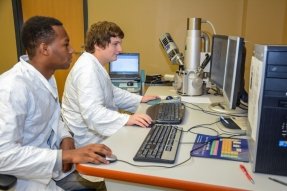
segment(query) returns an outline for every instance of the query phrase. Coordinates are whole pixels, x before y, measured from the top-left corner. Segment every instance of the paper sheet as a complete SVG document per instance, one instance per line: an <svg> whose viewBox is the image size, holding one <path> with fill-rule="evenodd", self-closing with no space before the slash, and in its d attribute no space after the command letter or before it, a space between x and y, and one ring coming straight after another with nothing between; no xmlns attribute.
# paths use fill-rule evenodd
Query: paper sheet
<svg viewBox="0 0 287 191"><path fill-rule="evenodd" d="M256 139L256 134L258 130L259 122L258 116L259 108L259 102L260 96L262 92L262 78L263 72L262 74L263 66L263 62L253 56L252 58L250 70L251 71L250 75L250 79L248 105L248 118L251 128L251 136L255 141Z"/></svg>

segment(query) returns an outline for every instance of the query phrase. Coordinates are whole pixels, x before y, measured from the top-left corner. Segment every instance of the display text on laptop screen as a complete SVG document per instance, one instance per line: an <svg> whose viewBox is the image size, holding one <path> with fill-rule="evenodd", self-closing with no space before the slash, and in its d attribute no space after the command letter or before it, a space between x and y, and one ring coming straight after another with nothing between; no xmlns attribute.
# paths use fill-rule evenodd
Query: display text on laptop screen
<svg viewBox="0 0 287 191"><path fill-rule="evenodd" d="M128 77L139 77L139 53L122 53L117 56L117 60L114 61L110 63L109 68L109 73L111 78L115 78Z"/></svg>
<svg viewBox="0 0 287 191"><path fill-rule="evenodd" d="M138 56L136 55L132 55L126 54L128 55L123 54L122 55L118 55L117 60L112 62L110 66L110 72L123 73L135 73L137 74L139 69L138 68Z"/></svg>

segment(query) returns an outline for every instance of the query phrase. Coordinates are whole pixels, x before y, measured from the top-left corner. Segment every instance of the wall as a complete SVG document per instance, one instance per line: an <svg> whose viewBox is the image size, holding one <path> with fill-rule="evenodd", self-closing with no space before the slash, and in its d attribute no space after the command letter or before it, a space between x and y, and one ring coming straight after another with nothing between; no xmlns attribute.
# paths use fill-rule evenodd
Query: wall
<svg viewBox="0 0 287 191"><path fill-rule="evenodd" d="M88 3L88 11L89 25L97 21L106 20L112 21L118 24L125 32L125 38L123 42L124 52L141 52L141 67L149 74L158 73L162 74L169 73L174 73L179 66L171 65L160 45L159 38L164 33L169 32L173 38L181 52L184 53L185 38L187 23L187 18L198 17L204 18L210 20L216 28L217 33L224 33L236 35L240 35L241 29L241 17L243 10L243 1L216 0L218 1L210 0L147 0L143 1L139 0L123 0L119 1L107 0L103 1L97 0L90 0ZM202 30L212 33L212 28L207 24L203 24ZM231 19L226 20L227 17Z"/></svg>
<svg viewBox="0 0 287 191"><path fill-rule="evenodd" d="M184 53L184 49L187 18L197 17L206 19L212 22L218 34L234 35L243 36L247 42L247 54L245 75L246 89L248 89L249 73L249 67L254 43L286 43L287 38L286 35L287 28L286 13L286 0L238 0L234 1L226 0L147 0L125 0L117 1L107 0L103 1L99 0L88 0L88 24L90 25L95 22L105 20L116 22L125 32L125 38L123 42L124 51L129 52L141 52L141 67L149 74L160 73L158 74L174 73L179 68L175 65L171 65L160 45L159 41L159 37L166 32L170 33L182 53ZM202 30L212 34L212 28L207 24L202 24Z"/></svg>
<svg viewBox="0 0 287 191"><path fill-rule="evenodd" d="M62 96L67 75L75 62L78 58L82 49L81 48L84 42L84 29L83 4L83 0L60 0L62 1L56 0L42 1L36 0L22 0L22 5L23 17L24 21L33 16L38 15L55 17L61 21L67 32L70 39L70 45L74 50L74 54L72 60L71 66L68 70L57 70L55 73L55 77L57 81L57 84L59 96L59 100L61 101Z"/></svg>
<svg viewBox="0 0 287 191"><path fill-rule="evenodd" d="M248 86L249 79L249 71L251 58L254 44L279 44L286 43L286 29L287 26L286 21L286 10L287 0L277 0L273 1L267 0L246 0L246 19L244 22L244 27L242 31L242 34L247 42L246 43L247 52L246 63L245 81ZM285 35L285 42L283 41ZM285 32L283 31L285 27Z"/></svg>
<svg viewBox="0 0 287 191"><path fill-rule="evenodd" d="M160 45L159 41L159 37L166 32L170 33L182 53L184 52L186 26L187 18L198 17L204 18L210 20L213 24L218 34L239 35L243 36L246 41L247 53L245 78L246 82L246 87L248 87L250 61L254 43L266 43L270 44L287 43L287 0L238 0L234 1L226 0L146 0L125 0L117 1L107 0L103 1L97 0L88 0L88 24L90 25L96 21L105 20L113 21L120 25L126 34L123 44L125 52L141 52L141 67L149 74L159 73L162 74L170 73L174 74L178 67L175 65L171 65ZM16 41L15 43L12 7L11 0L0 0L0 21L3 26L0 31L0 56L1 60L0 69L1 73L9 68L17 62ZM212 34L212 28L207 24L202 24L202 30Z"/></svg>
<svg viewBox="0 0 287 191"><path fill-rule="evenodd" d="M0 0L0 22L2 26L0 32L0 74L12 67L17 61L18 60L17 56L17 52L15 34L12 6L12 1L10 0Z"/></svg>

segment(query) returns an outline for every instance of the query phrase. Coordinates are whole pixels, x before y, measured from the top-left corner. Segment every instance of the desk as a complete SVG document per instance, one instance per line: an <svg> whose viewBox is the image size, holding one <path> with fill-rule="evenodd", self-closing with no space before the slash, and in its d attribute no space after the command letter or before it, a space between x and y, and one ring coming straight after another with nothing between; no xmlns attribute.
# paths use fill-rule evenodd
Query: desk
<svg viewBox="0 0 287 191"><path fill-rule="evenodd" d="M252 173L250 163L243 163L225 160L211 159L205 158L193 157L188 162L180 166L170 169L154 167L153 168L141 167L136 167L120 162L116 162L108 165L78 164L77 169L80 173L93 176L105 177L105 179L108 191L116 190L121 191L132 190L136 191L155 190L245 190L258 190L262 191L279 190L286 190L287 187L272 181L268 179L269 175ZM109 146L118 159L124 160L137 165L147 165L156 163L133 162L133 158L149 130L148 128L144 128L128 126L120 129L117 133L105 140L103 143ZM186 108L186 115L181 126L185 129L198 124L209 123L216 121L218 117L206 114L202 112L193 110ZM192 144L180 144L176 164L181 162L189 158L189 154L192 147ZM157 87L150 87L145 94L172 95L177 93L170 87ZM256 183L254 184L249 182L240 169L239 164L244 164ZM184 133L180 142L191 142L195 140L195 135L190 133ZM142 103L137 112L144 112L149 105ZM196 131L201 133L212 134L211 130L201 128ZM287 182L287 177L277 176L271 176ZM208 108L206 104L202 104L203 107ZM215 124L211 127L217 128Z"/></svg>

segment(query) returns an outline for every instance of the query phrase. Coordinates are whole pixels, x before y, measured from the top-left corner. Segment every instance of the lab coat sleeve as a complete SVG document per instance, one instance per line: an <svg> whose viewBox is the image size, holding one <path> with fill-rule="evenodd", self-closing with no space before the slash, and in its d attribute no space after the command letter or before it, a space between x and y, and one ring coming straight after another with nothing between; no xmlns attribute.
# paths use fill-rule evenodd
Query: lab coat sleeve
<svg viewBox="0 0 287 191"><path fill-rule="evenodd" d="M58 148L60 148L60 145L63 139L67 137L71 137L72 139L72 136L69 131L68 128L62 120L59 120L58 131L59 136L58 134L57 144L56 142Z"/></svg>
<svg viewBox="0 0 287 191"><path fill-rule="evenodd" d="M109 136L115 133L115 132L126 124L129 118L129 114L122 114L117 111L109 109L105 105L105 87L100 83L103 83L97 74L97 72L92 68L85 68L82 70L78 71L77 75L74 79L73 83L76 84L75 87L77 94L80 111L83 118L88 127L99 134L103 136ZM113 99L108 101L113 102Z"/></svg>
<svg viewBox="0 0 287 191"><path fill-rule="evenodd" d="M122 89L115 86L113 86L114 102L116 103L117 107L133 113L135 112L139 105L141 101L142 97L142 96L132 93L131 93L127 91Z"/></svg>
<svg viewBox="0 0 287 191"><path fill-rule="evenodd" d="M0 94L0 164L0 173L10 174L22 179L27 179L37 181L46 184L51 180L55 163L57 158L57 150L52 150L48 148L40 148L32 146L24 146L22 145L25 120L27 117L28 100L27 96L21 94L23 93L16 88L15 87L16 94L11 95L11 92L0 89Z"/></svg>

